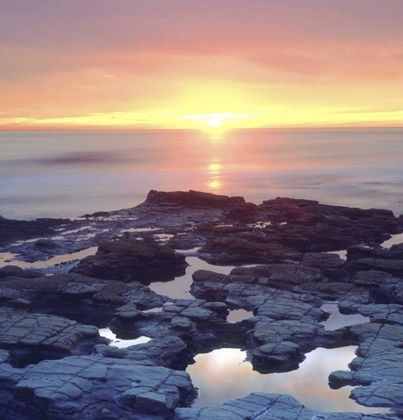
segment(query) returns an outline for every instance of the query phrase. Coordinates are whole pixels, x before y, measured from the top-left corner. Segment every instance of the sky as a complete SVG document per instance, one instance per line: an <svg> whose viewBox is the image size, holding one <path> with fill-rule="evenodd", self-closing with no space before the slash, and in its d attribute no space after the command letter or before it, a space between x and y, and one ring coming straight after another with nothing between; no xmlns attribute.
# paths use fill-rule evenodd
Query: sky
<svg viewBox="0 0 403 420"><path fill-rule="evenodd" d="M256 127L379 126L403 126L403 0L98 0L0 0L0 129L121 128L203 128L207 130Z"/></svg>

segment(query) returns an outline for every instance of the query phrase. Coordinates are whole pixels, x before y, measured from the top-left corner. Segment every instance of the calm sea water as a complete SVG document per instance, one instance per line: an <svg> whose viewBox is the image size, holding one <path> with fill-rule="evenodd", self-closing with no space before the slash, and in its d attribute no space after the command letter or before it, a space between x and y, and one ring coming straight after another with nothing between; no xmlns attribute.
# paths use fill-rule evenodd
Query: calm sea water
<svg viewBox="0 0 403 420"><path fill-rule="evenodd" d="M389 208L397 215L403 213L403 129L262 130L235 130L218 136L196 131L168 130L120 131L0 132L0 215L10 218L29 219L40 217L71 217L102 210L107 211L135 206L143 201L150 189L170 191L192 189L230 195L240 195L255 203L279 196L314 199L324 203L364 207Z"/></svg>

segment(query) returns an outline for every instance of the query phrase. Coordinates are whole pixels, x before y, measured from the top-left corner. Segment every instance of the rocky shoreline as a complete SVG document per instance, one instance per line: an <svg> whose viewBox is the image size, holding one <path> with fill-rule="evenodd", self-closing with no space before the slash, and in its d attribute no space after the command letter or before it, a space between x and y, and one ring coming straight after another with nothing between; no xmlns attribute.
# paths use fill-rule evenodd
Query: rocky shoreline
<svg viewBox="0 0 403 420"><path fill-rule="evenodd" d="M391 211L323 205L315 201L283 198L265 201L260 205L248 203L241 197L229 197L197 192L150 192L145 202L135 208L85 215L75 219L39 219L35 221L18 221L0 218L0 417L7 420L56 419L150 420L163 419L188 420L235 419L329 419L403 419L403 244L397 244L388 249L381 246L383 242L403 232L403 216L395 217ZM267 374L297 369L307 353L319 347L336 348L349 345L359 346L349 371L334 371L329 378L329 387L355 386L350 396L363 406L389 408L389 414L318 413L288 395L256 393L212 407L191 407L197 392L186 369L197 354L225 347L245 349L254 370ZM155 282L169 281L186 272L186 255L196 255L209 264L236 265L229 275L200 269L194 273L189 300L156 294L148 287ZM337 303L341 313L369 316L369 322L340 328L334 331L325 330L322 322L330 315L320 307L328 301ZM150 337L152 341L123 348L113 347L97 330L107 326L120 338ZM250 318L234 323L228 322L229 310L242 309L252 312ZM346 259L340 258L338 251L346 251Z"/></svg>

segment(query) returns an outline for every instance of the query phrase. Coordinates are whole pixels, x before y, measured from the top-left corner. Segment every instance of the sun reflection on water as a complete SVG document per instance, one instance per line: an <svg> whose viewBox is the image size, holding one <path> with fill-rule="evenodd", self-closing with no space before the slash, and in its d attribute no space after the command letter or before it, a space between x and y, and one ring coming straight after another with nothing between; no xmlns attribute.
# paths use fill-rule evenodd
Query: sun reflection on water
<svg viewBox="0 0 403 420"><path fill-rule="evenodd" d="M207 185L210 190L214 190L211 192L218 192L223 189L222 176L223 165L221 163L215 162L211 162L207 168L207 170L208 180Z"/></svg>

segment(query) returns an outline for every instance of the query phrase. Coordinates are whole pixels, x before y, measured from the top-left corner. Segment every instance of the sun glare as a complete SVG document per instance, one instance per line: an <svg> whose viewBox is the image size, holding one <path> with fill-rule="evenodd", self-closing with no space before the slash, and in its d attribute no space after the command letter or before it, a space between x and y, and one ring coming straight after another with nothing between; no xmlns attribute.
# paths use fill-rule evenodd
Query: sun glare
<svg viewBox="0 0 403 420"><path fill-rule="evenodd" d="M222 121L219 115L213 115L208 121L207 123L209 127L218 127L222 125Z"/></svg>

